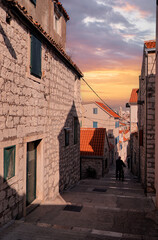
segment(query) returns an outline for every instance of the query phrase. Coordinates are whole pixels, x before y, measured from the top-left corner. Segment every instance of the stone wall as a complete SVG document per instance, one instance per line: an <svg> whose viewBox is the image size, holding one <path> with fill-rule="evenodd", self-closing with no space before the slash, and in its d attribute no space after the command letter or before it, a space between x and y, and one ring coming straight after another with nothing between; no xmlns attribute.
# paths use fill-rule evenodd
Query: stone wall
<svg viewBox="0 0 158 240"><path fill-rule="evenodd" d="M147 187L147 192L154 192L155 190L155 75L150 75L147 79L147 121L146 138L147 147L146 151L147 157L147 171L146 175Z"/></svg>
<svg viewBox="0 0 158 240"><path fill-rule="evenodd" d="M81 157L81 178L93 177L93 172L91 176L92 169L95 169L96 175L94 175L94 178L99 178L103 176L104 167L104 163L105 159L104 160L100 158L93 158L93 155L91 158L87 158Z"/></svg>
<svg viewBox="0 0 158 240"><path fill-rule="evenodd" d="M26 185L27 143L33 141L39 140L39 144L37 150L37 161L36 198L40 200L52 200L59 194L59 190L70 187L78 181L80 177L80 156L79 125L78 128L78 141L74 145L74 117L80 117L80 105L81 101L80 94L80 80L67 64L62 61L44 41L42 41L42 78L40 79L35 77L30 74L30 32L18 19L13 16L10 24L6 24L6 13L7 9L2 5L0 0L0 94L0 167L0 203L0 225L5 224L10 218L15 218L20 214L26 215ZM3 161L3 154L4 148L12 145L16 145L15 172L15 176L4 182ZM69 146L65 147L65 127L70 128L70 142Z"/></svg>
<svg viewBox="0 0 158 240"><path fill-rule="evenodd" d="M138 112L138 116L139 122L138 120L139 134L139 149L140 169L140 177L141 181L144 186L146 192L154 192L155 190L155 135L155 75L153 75L145 76L147 66L145 65L145 61L144 59L143 64L144 64L142 68L142 74L139 80L139 90L138 99L140 103L139 105ZM152 59L155 55L152 54ZM145 55L144 58L145 60Z"/></svg>

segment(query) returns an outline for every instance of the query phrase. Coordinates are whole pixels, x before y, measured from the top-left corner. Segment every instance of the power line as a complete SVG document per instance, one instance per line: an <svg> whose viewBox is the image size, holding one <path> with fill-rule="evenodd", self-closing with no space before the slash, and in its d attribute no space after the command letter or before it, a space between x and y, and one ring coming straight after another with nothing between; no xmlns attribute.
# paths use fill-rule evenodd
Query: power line
<svg viewBox="0 0 158 240"><path fill-rule="evenodd" d="M101 101L113 111L116 112L106 103L105 102L96 92L87 82L83 77L82 79L93 92Z"/></svg>
<svg viewBox="0 0 158 240"><path fill-rule="evenodd" d="M88 83L83 77L82 79L86 84L98 98L108 107L113 111L116 112L106 103L105 102L96 92ZM121 120L122 118L123 120L128 122L129 121L124 118L120 116Z"/></svg>

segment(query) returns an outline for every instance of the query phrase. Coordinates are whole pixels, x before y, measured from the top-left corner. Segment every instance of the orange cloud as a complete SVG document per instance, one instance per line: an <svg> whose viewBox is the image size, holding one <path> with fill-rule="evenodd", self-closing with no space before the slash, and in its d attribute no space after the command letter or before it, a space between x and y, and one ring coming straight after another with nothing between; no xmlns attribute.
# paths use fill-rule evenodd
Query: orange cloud
<svg viewBox="0 0 158 240"><path fill-rule="evenodd" d="M141 10L138 6L127 3L126 3L124 7L122 9L127 12L129 12L137 10L143 18L144 17L145 17L149 15L149 12Z"/></svg>
<svg viewBox="0 0 158 240"><path fill-rule="evenodd" d="M108 70L104 71L92 71L86 72L84 73L84 77L85 79L88 83L98 94L104 101L108 101L108 103L113 102L118 103L118 102L122 103L124 100L124 102L128 102L132 88L138 88L139 83L138 81L138 77L140 73L139 71L128 70L124 71L116 70ZM82 99L83 102L93 102L97 100L98 100L97 96L90 90L86 84L82 81L81 89Z"/></svg>

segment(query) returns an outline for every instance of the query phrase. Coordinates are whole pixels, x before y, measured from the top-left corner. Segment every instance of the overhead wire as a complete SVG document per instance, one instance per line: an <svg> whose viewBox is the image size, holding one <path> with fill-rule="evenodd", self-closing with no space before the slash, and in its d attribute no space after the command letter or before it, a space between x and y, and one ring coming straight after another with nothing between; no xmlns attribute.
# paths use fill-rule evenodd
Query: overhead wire
<svg viewBox="0 0 158 240"><path fill-rule="evenodd" d="M113 111L116 112L103 100L97 93L90 85L82 76L82 79L91 90L103 103ZM120 116L121 118L122 119L127 122L128 122L128 120Z"/></svg>

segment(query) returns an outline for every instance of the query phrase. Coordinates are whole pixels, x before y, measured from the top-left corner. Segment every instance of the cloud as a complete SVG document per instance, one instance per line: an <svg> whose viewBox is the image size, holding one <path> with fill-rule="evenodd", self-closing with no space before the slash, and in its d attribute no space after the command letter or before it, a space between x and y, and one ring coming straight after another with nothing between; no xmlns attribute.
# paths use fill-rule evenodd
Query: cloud
<svg viewBox="0 0 158 240"><path fill-rule="evenodd" d="M70 21L67 22L67 51L74 61L80 68L91 83L92 79L96 78L95 87L100 86L100 87L106 85L107 91L104 86L105 91L109 92L117 86L121 93L122 86L129 88L126 93L130 94L130 88L138 85L138 77L140 72L142 60L143 46L145 40L155 39L155 2L144 0L114 0L79 0L62 0L62 3L70 16ZM108 74L110 70L113 74L117 71L118 82L114 80L114 76L106 75L105 79L109 78L111 82L111 86L104 82L98 71ZM87 75L88 72L95 75L90 79ZM85 93L83 100L87 99ZM112 94L109 96L113 99ZM128 73L132 74L129 77ZM122 90L122 97L124 93ZM122 71L125 71L123 75Z"/></svg>

